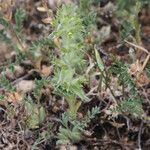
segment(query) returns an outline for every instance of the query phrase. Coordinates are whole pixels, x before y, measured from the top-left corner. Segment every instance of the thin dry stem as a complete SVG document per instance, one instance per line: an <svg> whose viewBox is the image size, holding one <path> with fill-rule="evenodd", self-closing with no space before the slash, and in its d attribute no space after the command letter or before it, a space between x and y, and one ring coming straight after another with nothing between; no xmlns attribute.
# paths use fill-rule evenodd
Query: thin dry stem
<svg viewBox="0 0 150 150"><path fill-rule="evenodd" d="M131 46L132 46L143 51L148 54L150 54L147 49L144 48L140 46L130 42L126 40L124 40L125 42Z"/></svg>

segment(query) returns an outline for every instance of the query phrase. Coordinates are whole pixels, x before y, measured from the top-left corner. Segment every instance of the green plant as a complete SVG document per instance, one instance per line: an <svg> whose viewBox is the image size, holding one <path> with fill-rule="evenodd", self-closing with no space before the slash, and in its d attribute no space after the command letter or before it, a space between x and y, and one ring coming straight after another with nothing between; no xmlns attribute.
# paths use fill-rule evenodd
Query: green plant
<svg viewBox="0 0 150 150"><path fill-rule="evenodd" d="M42 91L41 91L43 87L47 85L49 82L49 80L43 77L41 80L37 80L36 78L35 83L35 88L33 90L33 94L36 99L38 99L38 102L40 100L42 93Z"/></svg>
<svg viewBox="0 0 150 150"><path fill-rule="evenodd" d="M59 49L59 58L56 58L52 61L55 65L54 76L52 80L55 94L59 94L59 95L64 97L68 104L68 107L67 112L62 115L62 125L59 130L58 136L58 140L57 144L65 144L69 142L76 142L80 140L82 132L85 127L85 126L82 121L78 121L77 117L77 113L82 103L82 102L86 102L90 100L88 98L85 94L83 90L83 85L86 80L84 74L84 73L86 66L86 62L84 58L84 49L85 51L84 42L84 37L86 29L84 25L85 25L83 21L84 19L80 13L80 9L76 6L78 5L70 4L72 5L63 5L61 9L58 10L56 17L53 24L55 29L53 35L54 42L55 41L57 41L57 45Z"/></svg>
<svg viewBox="0 0 150 150"><path fill-rule="evenodd" d="M144 113L142 107L142 101L139 95L138 91L136 87L136 85L130 74L128 73L128 69L127 65L126 65L122 62L118 60L113 63L113 64L109 69L110 73L117 76L119 83L119 85L122 85L123 91L123 96L121 102L118 104L117 109L117 110L122 112L125 113L130 114L136 117L141 117L143 114ZM127 93L125 93L125 88L129 89Z"/></svg>
<svg viewBox="0 0 150 150"><path fill-rule="evenodd" d="M36 68L40 69L40 65L42 60L49 59L49 58L52 54L50 52L49 46L50 48L50 46L53 47L53 43L51 38L49 37L43 37L35 41L33 41L31 45L28 49L29 56L30 54L32 57L32 61L35 65ZM42 50L43 48L44 50L44 51Z"/></svg>
<svg viewBox="0 0 150 150"><path fill-rule="evenodd" d="M141 99L133 99L124 97L123 100L122 100L117 108L117 111L120 112L127 114L129 114L135 117L140 118L141 118L144 113L143 109L142 108L142 104Z"/></svg>
<svg viewBox="0 0 150 150"><path fill-rule="evenodd" d="M45 119L46 114L45 109L44 107L38 104L35 104L30 96L29 96L25 98L25 102L26 118L25 117L26 126L30 129L34 129L39 128L39 125L42 124Z"/></svg>
<svg viewBox="0 0 150 150"><path fill-rule="evenodd" d="M138 13L140 12L141 8L141 3L137 1L134 2L135 4L128 7L127 6L127 10L125 5L123 8L124 11L122 17L123 17L122 28L121 34L121 38L124 39L130 35L132 34L133 35L132 33L134 30L135 34L133 37L135 38L136 42L136 43L141 44L141 39L140 35L141 31L141 26L138 20Z"/></svg>
<svg viewBox="0 0 150 150"><path fill-rule="evenodd" d="M62 115L62 117L61 121L62 125L59 130L58 137L57 145L58 144L65 144L74 143L80 141L82 137L82 131L83 133L85 129L90 121L94 118L95 118L96 115L100 113L99 108L97 107L93 107L91 111L88 110L88 111L85 117L81 120L80 121L76 119L73 119L67 112Z"/></svg>
<svg viewBox="0 0 150 150"><path fill-rule="evenodd" d="M12 23L4 18L3 16L4 15L0 13L0 23L3 27L1 31L0 29L0 39L5 42L6 42L7 45L16 51L16 63L18 63L22 62L20 61L25 59L25 55L24 48L19 35L20 35L22 28L23 21L26 15L25 11L22 9L17 9L15 15L15 20L16 24L14 25L12 25ZM14 38L9 37L6 33L7 30L11 30L10 31L12 35L10 35ZM17 40L14 40L15 39Z"/></svg>
<svg viewBox="0 0 150 150"><path fill-rule="evenodd" d="M82 87L84 85L82 85L85 80L83 73L85 65L85 60L83 59L84 53L83 48L84 48L83 44L84 40L83 41L84 26L82 25L82 21L78 13L77 12L77 6L75 5L64 6L60 9L58 11L57 16L55 22L54 20L54 25L55 29L54 38L59 38L61 39L60 56L53 61L55 65L55 72L53 80L53 83L55 88L55 92L59 93L64 96L69 100L67 101L72 101L69 99L75 99L79 97L83 100L88 100L88 99L84 94Z"/></svg>
<svg viewBox="0 0 150 150"><path fill-rule="evenodd" d="M35 101L34 103L31 97L30 96L26 96L25 99L26 116L26 125L29 127L27 128L35 129L33 128L38 128L40 124L42 124L45 119L46 115L46 113L45 109L40 102L40 101L42 94L42 88L47 85L48 85L49 81L49 79L43 78L40 80L35 80L35 87L32 92L33 95L36 100L36 104Z"/></svg>
<svg viewBox="0 0 150 150"><path fill-rule="evenodd" d="M132 8L137 4L135 3L140 2L142 5L147 3L148 4L150 5L150 1L148 0L131 0L133 1L128 0L124 1L125 0L117 0L116 3L118 7L118 8L121 12L122 10L126 10L131 13L132 13Z"/></svg>
<svg viewBox="0 0 150 150"><path fill-rule="evenodd" d="M78 142L81 138L81 131L82 129L80 127L80 122L79 122L76 120L72 119L68 113L66 113L62 114L62 116L61 121L62 125L59 129L58 138L57 144L66 144L71 142L75 143L73 142Z"/></svg>
<svg viewBox="0 0 150 150"><path fill-rule="evenodd" d="M15 30L19 35L22 29L23 22L26 16L26 11L23 9L20 8L16 10L15 17Z"/></svg>
<svg viewBox="0 0 150 150"><path fill-rule="evenodd" d="M6 90L11 91L15 91L16 89L6 77L3 73L0 78L0 83L2 88L4 88Z"/></svg>
<svg viewBox="0 0 150 150"><path fill-rule="evenodd" d="M141 30L141 26L138 20L138 15L142 8L144 4L148 4L150 7L150 1L146 0L131 0L133 1L127 0L118 0L116 1L117 9L117 14L121 23L121 28L120 32L121 40L123 40L131 35L134 39L134 43L135 41L139 46L141 43L141 36L140 38Z"/></svg>
<svg viewBox="0 0 150 150"><path fill-rule="evenodd" d="M69 106L68 111L69 117L67 118L71 119L76 120L76 118L77 112L81 104L81 102L76 98L80 97L82 101L88 100L83 91L82 87L83 82L85 81L84 76L80 73L82 73L84 69L85 61L83 58L83 40L84 26L82 25L82 21L80 16L77 11L77 6L75 5L69 5L67 6L63 5L61 9L58 10L56 18L54 22L55 31L54 35L55 37L53 38L61 38L60 49L60 54L59 58L54 60L55 67L55 71L53 79L54 93L61 95L59 96L64 96ZM62 136L66 130L67 129L60 128L58 138L62 138ZM71 135L72 131L66 138L70 139L72 134ZM64 139L65 141L68 139Z"/></svg>
<svg viewBox="0 0 150 150"><path fill-rule="evenodd" d="M85 26L87 32L90 32L92 28L96 21L96 14L94 10L92 9L92 5L94 1L95 3L95 0L79 0L78 3L79 8L79 12L81 16L83 21L83 25Z"/></svg>
<svg viewBox="0 0 150 150"><path fill-rule="evenodd" d="M121 37L122 41L123 40L129 36L130 35L132 35L134 37L135 41L137 44L141 44L141 39L140 35L141 31L141 27L139 22L138 19L138 15L141 9L142 5L142 3L140 1L134 0L130 3L127 2L129 1L125 1L119 0L117 2L118 8L118 12L117 12L119 15L121 21L122 19L122 28L120 33ZM134 33L136 34L133 34Z"/></svg>

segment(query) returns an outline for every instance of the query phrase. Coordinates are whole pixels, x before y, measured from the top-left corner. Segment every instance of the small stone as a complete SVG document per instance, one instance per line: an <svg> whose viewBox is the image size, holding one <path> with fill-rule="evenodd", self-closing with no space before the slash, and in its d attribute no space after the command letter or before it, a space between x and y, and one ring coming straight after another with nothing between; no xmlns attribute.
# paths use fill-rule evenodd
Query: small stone
<svg viewBox="0 0 150 150"><path fill-rule="evenodd" d="M19 82L16 86L17 90L23 92L24 93L31 92L35 86L35 85L34 81L30 80L23 80Z"/></svg>
<svg viewBox="0 0 150 150"><path fill-rule="evenodd" d="M24 69L20 66L14 66L14 74L16 78L20 77L21 76L24 74Z"/></svg>

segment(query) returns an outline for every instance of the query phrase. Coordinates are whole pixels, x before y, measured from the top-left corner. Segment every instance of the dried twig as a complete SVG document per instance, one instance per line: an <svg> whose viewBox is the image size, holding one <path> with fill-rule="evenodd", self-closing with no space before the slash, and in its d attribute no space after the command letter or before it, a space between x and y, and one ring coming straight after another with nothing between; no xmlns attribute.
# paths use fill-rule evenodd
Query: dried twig
<svg viewBox="0 0 150 150"><path fill-rule="evenodd" d="M130 42L126 40L124 40L126 43L136 48L141 50L147 54L148 54L145 60L139 73L138 72L138 77L144 69L148 62L150 58L150 54L148 50L138 45L134 45L136 44Z"/></svg>
<svg viewBox="0 0 150 150"><path fill-rule="evenodd" d="M150 54L147 49L144 48L138 45L134 45L136 44L130 42L126 40L124 40L125 42L131 46L132 46L143 51L148 54Z"/></svg>
<svg viewBox="0 0 150 150"><path fill-rule="evenodd" d="M139 132L138 137L138 144L139 150L142 150L141 145L141 136L143 124L143 121L141 121Z"/></svg>
<svg viewBox="0 0 150 150"><path fill-rule="evenodd" d="M140 71L141 73L143 71L148 62L150 58L150 54L149 53L145 60Z"/></svg>

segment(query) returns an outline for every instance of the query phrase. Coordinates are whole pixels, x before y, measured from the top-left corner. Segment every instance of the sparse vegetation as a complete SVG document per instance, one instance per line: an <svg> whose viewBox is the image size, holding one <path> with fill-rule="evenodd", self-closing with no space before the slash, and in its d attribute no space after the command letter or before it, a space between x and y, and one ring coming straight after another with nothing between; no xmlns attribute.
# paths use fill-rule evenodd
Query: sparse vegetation
<svg viewBox="0 0 150 150"><path fill-rule="evenodd" d="M50 10L47 1L44 0L39 3L41 5L37 8L37 13L42 14L41 27L43 31L34 40L27 35L26 30L28 22L28 13L25 9L19 8L7 15L11 18L5 16L3 10L0 14L0 40L6 43L7 47L14 51L13 55L6 65L2 65L0 80L0 114L2 110L6 117L5 121L8 122L7 115L10 121L20 120L13 126L22 132L28 130L34 132L34 140L29 145L25 142L28 148L35 149L45 149L46 145L52 145L50 149L61 148L63 147L71 149L73 145L83 143L87 149L96 145L97 148L104 149L97 146L99 139L104 137L101 132L105 132L106 140L110 136L103 125L110 123L117 131L117 135L123 142L116 143L123 148L127 147L122 138L123 136L118 129L127 126L129 133L129 121L142 120L138 137L138 148L147 146L141 143L141 130L143 123L147 124L149 112L147 112L149 107L149 97L148 93L149 87L149 62L150 54L147 48L144 48L142 34L143 26L140 21L139 14L144 9L149 7L149 1L133 0L132 2L121 0L116 0L114 3L110 2L105 4L103 1L91 0L70 1L61 5L60 0L55 4L59 6L56 10ZM109 43L111 38L100 40L99 37L99 31L104 25L109 27L111 33L106 33L111 37L111 34L117 36L114 47ZM117 8L109 20L102 15L109 12L109 7ZM128 121L119 124L119 117ZM103 14L99 14L99 4L102 8ZM121 46L122 55L118 55L118 50ZM5 7L11 8L13 6L8 3ZM0 10L4 9L3 2L0 6ZM96 131L97 128L104 131ZM115 18L119 23L115 23ZM111 149L108 145L107 149ZM130 144L134 147L134 144Z"/></svg>

